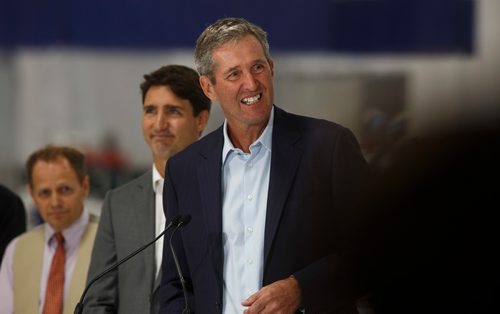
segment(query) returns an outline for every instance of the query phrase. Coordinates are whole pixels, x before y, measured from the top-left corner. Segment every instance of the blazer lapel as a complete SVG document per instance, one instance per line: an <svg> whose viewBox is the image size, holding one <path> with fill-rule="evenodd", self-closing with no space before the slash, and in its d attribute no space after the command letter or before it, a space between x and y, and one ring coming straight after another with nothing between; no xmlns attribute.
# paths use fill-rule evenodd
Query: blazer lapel
<svg viewBox="0 0 500 314"><path fill-rule="evenodd" d="M223 132L221 126L217 131L211 134L200 150L200 157L197 166L197 174L199 185L202 209L207 228L208 246L209 254L213 265L217 280L217 286L222 287L223 252L222 249L222 217L221 184L222 151L223 145Z"/></svg>
<svg viewBox="0 0 500 314"><path fill-rule="evenodd" d="M138 209L134 211L135 224L137 224L139 233L140 245L144 245L154 239L155 235L155 197L152 185L152 171L150 171L143 176L141 181L137 184L138 193L135 194L135 202L134 206ZM144 273L145 278L151 278L151 284L154 285L153 292L159 283L155 282L156 273L155 268L155 262L151 262L155 260L154 249L148 248L142 253L145 263Z"/></svg>
<svg viewBox="0 0 500 314"><path fill-rule="evenodd" d="M300 139L300 133L294 126L288 114L275 106L275 117L273 129L273 135L271 165L266 217L266 221L264 247L264 268L267 263L269 252L275 236L284 207L285 202L300 162L302 151L297 144Z"/></svg>

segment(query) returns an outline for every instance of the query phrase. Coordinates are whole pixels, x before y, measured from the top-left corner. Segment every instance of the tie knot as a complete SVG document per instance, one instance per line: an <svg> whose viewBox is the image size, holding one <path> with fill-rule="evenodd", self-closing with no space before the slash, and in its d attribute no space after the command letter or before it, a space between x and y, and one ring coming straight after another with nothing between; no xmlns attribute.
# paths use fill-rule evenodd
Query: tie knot
<svg viewBox="0 0 500 314"><path fill-rule="evenodd" d="M56 240L57 240L58 246L60 246L64 245L65 240L63 234L62 236L62 232L56 232L54 236L55 236Z"/></svg>

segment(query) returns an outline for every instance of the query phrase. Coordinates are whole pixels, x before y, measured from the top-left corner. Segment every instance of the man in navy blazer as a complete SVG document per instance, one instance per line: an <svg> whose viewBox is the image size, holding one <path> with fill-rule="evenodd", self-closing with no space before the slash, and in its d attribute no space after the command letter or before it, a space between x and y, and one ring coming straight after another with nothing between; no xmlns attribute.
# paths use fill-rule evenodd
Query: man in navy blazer
<svg viewBox="0 0 500 314"><path fill-rule="evenodd" d="M348 262L351 251L346 235L348 211L352 199L357 196L368 174L368 167L352 132L336 123L291 114L273 105L273 88L274 66L270 56L265 31L242 18L224 18L207 27L198 39L195 52L195 61L204 93L213 101L218 101L226 117L223 125L169 160L167 165L164 198L167 221L179 214L190 214L193 220L173 237L172 242L184 278L189 310L199 313L293 313L300 310L310 313L356 313L355 298L356 282L354 266ZM163 276L161 286L162 301L160 313L182 313L186 308L183 289L176 270L168 240L163 251Z"/></svg>

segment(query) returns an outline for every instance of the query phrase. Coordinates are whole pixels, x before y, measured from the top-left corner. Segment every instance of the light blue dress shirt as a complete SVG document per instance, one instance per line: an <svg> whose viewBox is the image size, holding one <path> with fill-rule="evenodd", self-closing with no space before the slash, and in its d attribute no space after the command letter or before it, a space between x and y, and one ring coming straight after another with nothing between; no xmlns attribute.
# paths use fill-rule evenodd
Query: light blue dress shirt
<svg viewBox="0 0 500 314"><path fill-rule="evenodd" d="M242 313L245 309L240 303L262 287L263 267L264 235L270 171L274 106L267 125L260 138L250 145L250 153L244 153L241 149L235 148L228 137L227 128L227 121L224 122L224 144L222 154L223 173L222 190L223 204L222 219L224 258L224 265L223 276L224 282L223 313L227 314Z"/></svg>

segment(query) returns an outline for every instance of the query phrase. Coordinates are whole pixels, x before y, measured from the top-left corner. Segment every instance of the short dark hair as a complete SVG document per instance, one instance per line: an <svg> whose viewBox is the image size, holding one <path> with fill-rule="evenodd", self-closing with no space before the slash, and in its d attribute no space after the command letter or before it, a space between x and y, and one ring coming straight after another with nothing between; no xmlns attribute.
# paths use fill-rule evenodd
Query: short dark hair
<svg viewBox="0 0 500 314"><path fill-rule="evenodd" d="M32 153L29 157L26 163L26 169L28 182L31 187L33 182L32 179L33 169L37 161L53 162L61 158L66 159L69 163L71 167L75 172L77 176L80 183L82 183L84 179L87 175L87 171L85 161L85 157L83 153L76 149L71 147L65 146L56 146L50 144Z"/></svg>
<svg viewBox="0 0 500 314"><path fill-rule="evenodd" d="M144 103L147 92L153 86L167 86L179 97L189 101L193 109L194 116L198 116L200 112L205 110L210 111L211 101L204 93L199 82L199 75L194 69L181 65L166 65L150 73L143 76L144 80L140 85L142 96L142 102Z"/></svg>

